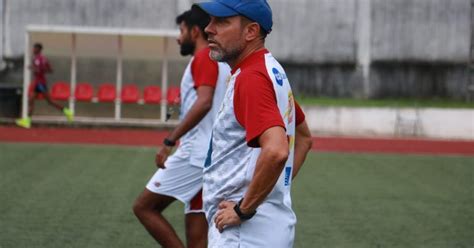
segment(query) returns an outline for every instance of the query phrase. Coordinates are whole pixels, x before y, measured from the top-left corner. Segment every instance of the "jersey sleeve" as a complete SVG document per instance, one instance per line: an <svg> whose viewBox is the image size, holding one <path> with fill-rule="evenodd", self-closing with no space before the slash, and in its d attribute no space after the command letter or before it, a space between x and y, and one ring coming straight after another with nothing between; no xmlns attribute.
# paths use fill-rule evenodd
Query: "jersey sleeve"
<svg viewBox="0 0 474 248"><path fill-rule="evenodd" d="M257 72L250 72L243 75L239 75L236 80L235 84L234 99L234 110L237 121L239 122L246 131L246 140L249 147L259 147L258 140L259 136L266 130L272 127L277 126L285 127L277 105L277 102L274 90L270 80L263 75Z"/></svg>
<svg viewBox="0 0 474 248"><path fill-rule="evenodd" d="M194 88L197 88L204 85L207 86L211 86L215 89L218 77L218 66L217 62L212 60L209 56L208 52L204 51L200 51L194 58L191 65L191 71L193 79L195 83Z"/></svg>
<svg viewBox="0 0 474 248"><path fill-rule="evenodd" d="M295 100L295 114L296 112L295 120L296 118L295 122L295 126L297 126L304 122L305 120L305 115L298 103Z"/></svg>

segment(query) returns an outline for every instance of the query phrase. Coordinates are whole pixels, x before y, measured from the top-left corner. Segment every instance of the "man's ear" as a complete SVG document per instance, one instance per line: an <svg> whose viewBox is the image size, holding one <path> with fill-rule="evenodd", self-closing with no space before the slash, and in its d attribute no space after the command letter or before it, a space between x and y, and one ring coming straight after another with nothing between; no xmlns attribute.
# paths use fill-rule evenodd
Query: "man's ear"
<svg viewBox="0 0 474 248"><path fill-rule="evenodd" d="M247 24L245 35L245 40L247 41L251 41L255 39L259 38L260 34L260 27L258 23L254 22Z"/></svg>
<svg viewBox="0 0 474 248"><path fill-rule="evenodd" d="M193 40L197 40L201 34L201 32L198 26L193 26L190 31L191 33L190 32L191 37Z"/></svg>

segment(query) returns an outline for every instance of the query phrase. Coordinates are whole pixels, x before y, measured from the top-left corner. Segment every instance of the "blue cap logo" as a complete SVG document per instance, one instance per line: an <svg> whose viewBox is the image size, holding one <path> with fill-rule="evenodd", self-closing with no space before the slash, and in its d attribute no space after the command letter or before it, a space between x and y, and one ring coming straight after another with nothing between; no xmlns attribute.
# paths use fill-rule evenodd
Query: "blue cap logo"
<svg viewBox="0 0 474 248"><path fill-rule="evenodd" d="M287 79L287 78L286 74L282 73L279 72L278 69L274 68L273 67L272 71L275 77L277 84L281 86L283 85L283 80Z"/></svg>

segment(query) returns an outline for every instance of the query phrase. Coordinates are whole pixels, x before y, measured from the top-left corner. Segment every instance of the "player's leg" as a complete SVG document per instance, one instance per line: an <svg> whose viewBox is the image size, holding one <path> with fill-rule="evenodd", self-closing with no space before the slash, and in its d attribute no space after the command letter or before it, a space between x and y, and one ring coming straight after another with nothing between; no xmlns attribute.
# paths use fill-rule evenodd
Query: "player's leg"
<svg viewBox="0 0 474 248"><path fill-rule="evenodd" d="M35 91L33 91L33 92L30 96L28 100L28 117L31 117L34 111L35 101L36 98L38 93Z"/></svg>
<svg viewBox="0 0 474 248"><path fill-rule="evenodd" d="M51 99L51 97L47 91L43 93L44 96L48 104L52 106L61 111L65 108L64 107L60 105Z"/></svg>
<svg viewBox="0 0 474 248"><path fill-rule="evenodd" d="M203 248L207 247L207 221L204 213L190 213L186 214L185 218L187 246L189 248Z"/></svg>
<svg viewBox="0 0 474 248"><path fill-rule="evenodd" d="M134 213L149 233L158 243L164 247L184 247L184 245L169 222L162 216L162 211L172 203L175 199L175 198L168 196L157 194L145 189L135 202L133 209Z"/></svg>
<svg viewBox="0 0 474 248"><path fill-rule="evenodd" d="M200 191L191 201L186 207L185 224L187 244L187 248L203 248L207 247L208 224L203 210L202 199L202 191Z"/></svg>
<svg viewBox="0 0 474 248"><path fill-rule="evenodd" d="M181 242L173 229L161 214L163 210L175 199L185 202L189 202L199 191L202 187L202 168L195 167L189 165L189 153L184 149L178 148L176 152L165 162L166 169L159 169L146 185L146 189L137 200L134 206L134 212L147 229L158 242L166 247L163 241L175 244L173 247L184 247L183 242ZM153 221L142 220L145 218L153 218ZM159 231L159 228L166 228L166 231ZM158 227L153 225L160 225Z"/></svg>
<svg viewBox="0 0 474 248"><path fill-rule="evenodd" d="M69 108L61 106L61 105L52 100L47 90L46 85L40 85L42 90L43 90L42 92L45 97L45 98L50 105L63 112L67 119L71 122L74 120L74 116L73 112Z"/></svg>

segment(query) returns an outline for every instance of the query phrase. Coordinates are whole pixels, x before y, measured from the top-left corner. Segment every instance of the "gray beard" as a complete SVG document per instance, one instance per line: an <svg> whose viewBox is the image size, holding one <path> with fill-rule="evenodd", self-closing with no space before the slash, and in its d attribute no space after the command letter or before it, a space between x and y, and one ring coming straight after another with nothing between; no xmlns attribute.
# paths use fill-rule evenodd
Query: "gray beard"
<svg viewBox="0 0 474 248"><path fill-rule="evenodd" d="M217 50L212 50L210 51L210 55L211 59L212 59L219 62L226 62L233 61L238 58L241 53L243 49L241 48L233 48L228 51L220 50L220 49L216 51Z"/></svg>

